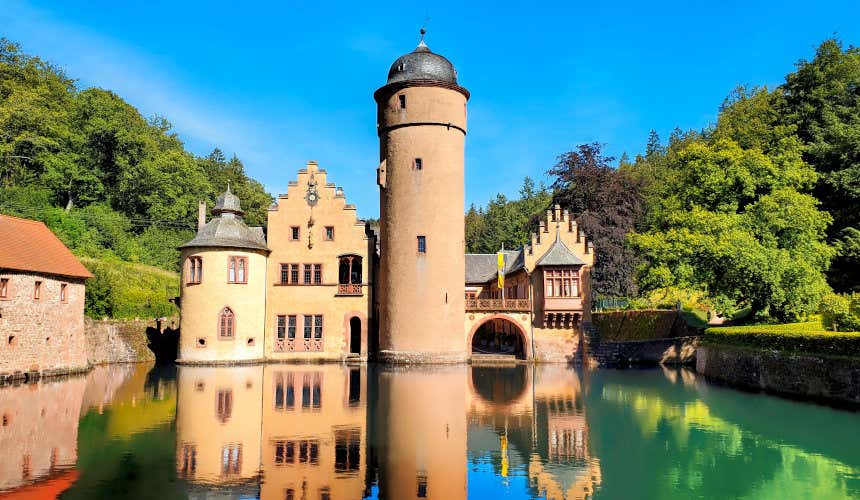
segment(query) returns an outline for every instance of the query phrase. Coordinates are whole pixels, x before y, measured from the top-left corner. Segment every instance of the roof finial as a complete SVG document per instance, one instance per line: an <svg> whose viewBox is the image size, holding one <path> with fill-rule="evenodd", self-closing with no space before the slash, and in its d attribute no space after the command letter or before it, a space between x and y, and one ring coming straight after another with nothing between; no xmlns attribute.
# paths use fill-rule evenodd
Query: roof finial
<svg viewBox="0 0 860 500"><path fill-rule="evenodd" d="M420 38L418 46L420 48L427 48L427 46L424 39L425 37L426 31L426 27L422 26L419 31L420 35Z"/></svg>
<svg viewBox="0 0 860 500"><path fill-rule="evenodd" d="M226 193L231 193L230 185L230 181L228 179L227 184Z"/></svg>

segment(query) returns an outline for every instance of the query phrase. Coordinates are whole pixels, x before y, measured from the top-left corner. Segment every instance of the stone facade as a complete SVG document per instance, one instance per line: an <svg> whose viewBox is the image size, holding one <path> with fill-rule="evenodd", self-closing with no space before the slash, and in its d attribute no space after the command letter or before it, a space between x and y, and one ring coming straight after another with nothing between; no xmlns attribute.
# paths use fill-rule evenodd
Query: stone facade
<svg viewBox="0 0 860 500"><path fill-rule="evenodd" d="M513 334L522 348L521 359L545 362L576 362L579 356L583 329L591 320L590 304L591 300L590 274L594 256L593 247L566 211L557 206L546 212L546 218L540 222L539 232L532 235L531 243L520 251L504 251L509 271L504 280L504 297L494 274L486 282L477 282L469 277L475 273L467 270L465 292L468 297L465 318L466 344L472 346L477 332L486 324L494 322L493 328L507 335ZM556 286L549 287L547 272L564 271L568 281L563 284L563 297L556 296ZM559 260L544 266L544 257L557 254L559 247L568 252L566 264Z"/></svg>
<svg viewBox="0 0 860 500"><path fill-rule="evenodd" d="M84 316L85 286L82 278L67 278L46 274L20 271L0 270L0 279L8 280L6 298L0 298L0 370L0 379L10 379L85 371L89 368L84 333ZM34 298L37 281L39 285L38 299Z"/></svg>
<svg viewBox="0 0 860 500"><path fill-rule="evenodd" d="M268 278L266 282L265 357L271 360L340 360L351 358L366 360L368 355L368 334L373 313L370 307L373 288L373 255L375 251L375 237L366 230L364 221L357 218L355 206L347 203L343 189L328 181L327 172L311 161L299 172L296 180L289 183L287 193L281 194L268 213ZM317 338L315 329L307 340L304 335L305 318L322 317L321 337ZM305 283L306 266L310 266L310 283ZM286 330L279 333L278 321L285 321ZM290 337L290 321L295 321L294 337ZM298 282L294 282L293 270L291 266L297 266ZM298 231L298 239L293 239L294 229ZM312 191L315 199L309 200Z"/></svg>
<svg viewBox="0 0 860 500"><path fill-rule="evenodd" d="M77 458L78 423L87 381L86 376L50 380L0 389L0 449L3 453L3 458L0 462L0 491L40 482L74 466Z"/></svg>
<svg viewBox="0 0 860 500"><path fill-rule="evenodd" d="M393 362L407 361L419 353L424 359L442 362L462 362L468 358L468 349L463 333L464 299L461 286L465 268L464 204L464 163L467 91L455 85L441 86L424 80L383 86L377 92L380 151L379 181L380 191L380 267L379 278L380 358Z"/></svg>
<svg viewBox="0 0 860 500"><path fill-rule="evenodd" d="M860 361L853 359L785 353L777 351L708 344L697 348L696 371L713 381L749 390L760 390L795 398L814 400L836 405L860 408Z"/></svg>

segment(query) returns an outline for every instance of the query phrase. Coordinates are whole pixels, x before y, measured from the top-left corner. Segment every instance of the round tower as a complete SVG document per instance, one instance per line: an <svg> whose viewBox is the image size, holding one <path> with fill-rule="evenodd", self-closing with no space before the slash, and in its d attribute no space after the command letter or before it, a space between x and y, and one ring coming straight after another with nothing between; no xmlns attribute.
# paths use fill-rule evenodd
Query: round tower
<svg viewBox="0 0 860 500"><path fill-rule="evenodd" d="M381 360L392 362L461 362L467 359L467 348L464 336L464 284L465 262L464 219L464 152L466 129L466 104L470 92L458 85L456 70L446 58L430 51L424 41L423 36L415 50L397 59L390 68L387 83L373 94L378 106L378 133L380 141L380 162L378 173L380 192L379 352Z"/></svg>
<svg viewBox="0 0 860 500"><path fill-rule="evenodd" d="M250 228L243 223L240 201L227 187L227 191L217 198L212 220L201 227L194 239L180 246L182 269L180 293L180 318L179 363L204 363L261 360L264 355L264 331L266 287L266 263L269 252L261 228Z"/></svg>

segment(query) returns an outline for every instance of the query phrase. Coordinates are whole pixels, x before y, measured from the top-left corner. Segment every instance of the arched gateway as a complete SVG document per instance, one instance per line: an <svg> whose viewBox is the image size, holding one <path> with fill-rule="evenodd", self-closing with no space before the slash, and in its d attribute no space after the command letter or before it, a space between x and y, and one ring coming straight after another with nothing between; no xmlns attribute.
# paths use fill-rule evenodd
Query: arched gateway
<svg viewBox="0 0 860 500"><path fill-rule="evenodd" d="M468 337L469 346L473 355L504 355L513 356L519 360L525 360L531 357L526 333L519 321L507 315L501 314L495 314L476 319Z"/></svg>

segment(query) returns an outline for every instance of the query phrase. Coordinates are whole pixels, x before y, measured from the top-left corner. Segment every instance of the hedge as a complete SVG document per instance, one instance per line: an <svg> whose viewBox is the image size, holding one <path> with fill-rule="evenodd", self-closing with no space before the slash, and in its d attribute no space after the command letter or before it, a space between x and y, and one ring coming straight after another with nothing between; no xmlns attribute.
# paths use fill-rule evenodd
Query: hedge
<svg viewBox="0 0 860 500"><path fill-rule="evenodd" d="M833 332L825 331L819 322L770 325L757 325L734 327L714 327L706 329L703 341L706 344L730 345L788 352L823 355L860 357L860 332Z"/></svg>

